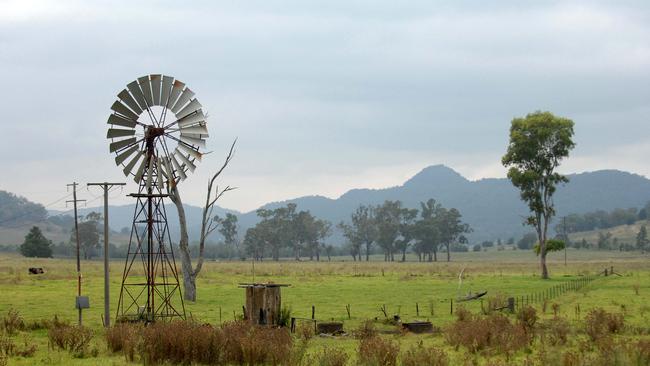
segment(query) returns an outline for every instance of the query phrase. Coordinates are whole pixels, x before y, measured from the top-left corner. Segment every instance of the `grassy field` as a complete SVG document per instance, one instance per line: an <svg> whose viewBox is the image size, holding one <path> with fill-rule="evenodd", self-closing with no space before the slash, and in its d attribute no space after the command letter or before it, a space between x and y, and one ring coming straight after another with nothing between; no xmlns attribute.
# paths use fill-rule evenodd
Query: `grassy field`
<svg viewBox="0 0 650 366"><path fill-rule="evenodd" d="M315 306L317 320L343 320L346 330L354 329L367 319L385 318L380 309L384 304L389 315L399 314L404 321L429 320L440 328L454 320L449 301L470 291L488 291L488 297L524 296L585 275L594 274L612 266L621 276L602 277L577 292L570 291L551 300L543 318L553 317L550 303L558 303L560 315L577 324L590 308L602 307L609 311L623 313L626 324L632 328L648 328L650 311L650 257L634 253L584 251L568 251L566 266L563 253L552 254L550 262L551 280L545 281L539 278L536 257L529 252L511 250L453 254L453 262L417 263L352 262L343 257L331 262L264 262L255 264L255 281L292 284L282 292L283 305L292 308L292 317L311 317L311 306ZM5 314L11 308L18 310L27 321L52 318L55 314L61 319L75 321L76 270L74 261L58 259L28 259L13 255L5 255L0 258L0 314ZM95 331L93 347L100 353L95 358L74 359L68 352L48 349L47 330L25 332L15 337L20 343L24 339L37 344L39 350L30 358L12 357L8 364L99 364L110 365L127 363L122 355L109 353L104 342L101 318L103 311L103 278L102 263L98 261L82 262L84 293L90 297L91 308L84 312L85 324ZM216 324L231 320L240 313L244 302L244 290L237 288L237 283L253 281L251 262L208 262L199 277L197 303L186 303L187 314L200 321ZM447 348L453 360L459 360L464 353L445 345L444 338L439 335L408 335L395 336L402 348L422 342ZM353 356L359 341L351 338L333 339L316 337L309 346L312 353L327 345L339 345ZM123 261L111 261L112 310L115 310ZM43 267L47 273L35 277L27 274L27 267ZM481 312L481 302L474 301L463 304L471 312ZM464 268L464 281L459 290L458 274ZM346 307L349 303L352 319L348 319ZM419 316L415 313L417 303L419 307ZM579 305L581 314L575 313ZM538 304L540 314L543 308Z"/></svg>

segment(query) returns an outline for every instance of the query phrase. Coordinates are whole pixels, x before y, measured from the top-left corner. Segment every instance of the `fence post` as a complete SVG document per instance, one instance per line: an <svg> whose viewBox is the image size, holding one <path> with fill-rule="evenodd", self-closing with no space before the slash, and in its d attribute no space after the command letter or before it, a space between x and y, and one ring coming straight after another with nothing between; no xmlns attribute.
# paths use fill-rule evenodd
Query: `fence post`
<svg viewBox="0 0 650 366"><path fill-rule="evenodd" d="M416 303L416 316L419 317L419 306L417 302Z"/></svg>
<svg viewBox="0 0 650 366"><path fill-rule="evenodd" d="M453 315L453 299L450 299L450 314Z"/></svg>
<svg viewBox="0 0 650 366"><path fill-rule="evenodd" d="M315 307L316 306L312 305L312 310L311 319L314 320L315 318Z"/></svg>

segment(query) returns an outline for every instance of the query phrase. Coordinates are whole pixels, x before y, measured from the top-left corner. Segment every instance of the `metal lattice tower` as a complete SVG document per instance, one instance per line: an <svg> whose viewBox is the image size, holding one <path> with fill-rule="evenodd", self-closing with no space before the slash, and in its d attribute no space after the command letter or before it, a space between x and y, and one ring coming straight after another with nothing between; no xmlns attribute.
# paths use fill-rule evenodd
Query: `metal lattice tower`
<svg viewBox="0 0 650 366"><path fill-rule="evenodd" d="M109 151L116 154L115 159L117 165L122 165L124 174L133 177L138 186L138 193L129 194L136 200L127 258L124 268L116 319L150 322L178 317L185 319L185 312L164 203L170 189L175 189L178 183L186 178L188 173L194 171L202 156L198 149L205 148L205 140L208 136L206 117L192 91L181 82L169 76L154 74L136 79L118 94L119 99L111 107L114 113L109 116L107 137L111 140ZM171 122L166 122L167 115L172 115L176 118ZM178 143L173 151L169 148L172 143Z"/></svg>

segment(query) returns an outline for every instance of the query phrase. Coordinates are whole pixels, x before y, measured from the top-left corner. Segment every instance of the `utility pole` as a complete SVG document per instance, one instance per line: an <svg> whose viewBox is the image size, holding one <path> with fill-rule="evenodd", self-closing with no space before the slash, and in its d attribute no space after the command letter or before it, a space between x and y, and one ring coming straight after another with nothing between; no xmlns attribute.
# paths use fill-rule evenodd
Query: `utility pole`
<svg viewBox="0 0 650 366"><path fill-rule="evenodd" d="M74 182L72 184L68 184L67 187L72 186L73 192L73 200L66 201L66 203L73 202L74 206L75 235L76 239L76 260L78 279L78 295L77 299L78 317L78 322L81 327L82 323L82 308L80 305L79 299L81 296L81 279L82 277L80 267L80 240L79 236L78 223L77 202L86 200L77 200L76 189L78 183Z"/></svg>
<svg viewBox="0 0 650 366"><path fill-rule="evenodd" d="M104 326L109 329L110 325L110 310L109 267L109 245L108 200L108 191L114 186L123 186L127 183L111 183L105 182L103 183L87 183L87 186L102 186L104 193Z"/></svg>

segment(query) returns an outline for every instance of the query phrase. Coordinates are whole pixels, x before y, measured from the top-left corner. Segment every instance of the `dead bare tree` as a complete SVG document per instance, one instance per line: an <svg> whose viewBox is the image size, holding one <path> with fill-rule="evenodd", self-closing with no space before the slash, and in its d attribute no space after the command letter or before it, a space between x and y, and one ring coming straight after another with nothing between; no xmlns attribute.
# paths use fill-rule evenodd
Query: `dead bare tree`
<svg viewBox="0 0 650 366"><path fill-rule="evenodd" d="M177 186L173 185L169 190L169 197L175 205L178 212L180 231L180 238L179 245L184 288L184 299L188 301L196 301L196 279L202 268L204 260L205 241L212 232L218 228L218 222L213 219L213 210L216 202L227 192L236 188L228 186L220 190L218 185L214 185L216 180L228 165L234 156L235 147L237 139L235 139L232 144L228 154L222 166L212 177L208 182L206 199L202 214L202 221L199 244L199 252L196 267L192 266L187 228L186 216L180 195Z"/></svg>

